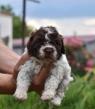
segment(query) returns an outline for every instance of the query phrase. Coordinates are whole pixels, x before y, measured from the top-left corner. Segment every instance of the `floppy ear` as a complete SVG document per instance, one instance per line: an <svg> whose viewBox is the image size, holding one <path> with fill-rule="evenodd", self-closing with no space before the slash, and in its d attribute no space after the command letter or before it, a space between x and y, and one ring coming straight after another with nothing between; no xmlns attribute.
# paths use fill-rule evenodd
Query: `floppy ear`
<svg viewBox="0 0 95 109"><path fill-rule="evenodd" d="M36 33L32 32L31 35L31 37L30 37L28 42L27 45L28 54L31 55L32 55L31 50L32 52L32 48L33 40L35 35L34 34Z"/></svg>
<svg viewBox="0 0 95 109"><path fill-rule="evenodd" d="M63 42L64 38L61 38L62 45L61 49L61 53L65 54L65 52L64 41Z"/></svg>
<svg viewBox="0 0 95 109"><path fill-rule="evenodd" d="M64 54L65 54L65 51L64 40L63 36L59 34L59 37L61 41L61 53Z"/></svg>

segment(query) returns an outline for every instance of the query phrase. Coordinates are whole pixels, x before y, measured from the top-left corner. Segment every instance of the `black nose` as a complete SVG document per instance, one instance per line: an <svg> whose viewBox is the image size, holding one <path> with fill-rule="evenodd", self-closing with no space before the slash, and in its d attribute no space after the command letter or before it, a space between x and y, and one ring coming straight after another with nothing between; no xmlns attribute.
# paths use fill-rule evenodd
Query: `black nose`
<svg viewBox="0 0 95 109"><path fill-rule="evenodd" d="M54 50L52 49L54 48L46 47L44 50L45 53L53 53Z"/></svg>

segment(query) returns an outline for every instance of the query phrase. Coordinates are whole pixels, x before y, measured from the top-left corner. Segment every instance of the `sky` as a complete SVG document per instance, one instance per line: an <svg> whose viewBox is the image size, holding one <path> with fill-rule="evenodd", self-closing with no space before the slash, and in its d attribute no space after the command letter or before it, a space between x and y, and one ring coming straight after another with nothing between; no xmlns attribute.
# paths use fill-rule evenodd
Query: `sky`
<svg viewBox="0 0 95 109"><path fill-rule="evenodd" d="M57 18L72 17L91 17L95 16L95 0L40 0L40 4L34 3L30 1L32 0L26 0L27 2L27 16L34 18ZM0 0L0 4L10 4L13 8L14 10L17 14L21 15L22 9L22 1L24 0Z"/></svg>
<svg viewBox="0 0 95 109"><path fill-rule="evenodd" d="M95 0L40 0L40 4L34 3L29 0L27 0L26 8L27 6L26 13L26 21L28 25L34 25L36 27L47 25L51 25L55 26L63 33L67 35L72 34L75 32L77 32L78 30L82 30L77 33L81 34L85 33L86 34L90 33L89 34L95 33L93 30L95 30ZM3 5L9 4L13 7L13 11L18 15L22 16L22 0L0 0L0 5L5 4ZM69 31L68 29L69 27ZM77 30L76 29L77 27Z"/></svg>

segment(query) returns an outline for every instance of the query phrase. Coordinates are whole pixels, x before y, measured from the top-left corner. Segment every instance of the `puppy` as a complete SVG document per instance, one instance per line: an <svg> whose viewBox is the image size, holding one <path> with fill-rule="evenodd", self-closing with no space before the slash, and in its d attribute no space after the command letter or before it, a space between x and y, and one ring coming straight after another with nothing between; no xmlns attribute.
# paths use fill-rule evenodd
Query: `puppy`
<svg viewBox="0 0 95 109"><path fill-rule="evenodd" d="M31 57L31 59L26 62L22 67L18 75L17 80L17 86L16 90L14 94L15 97L22 100L27 99L27 92L33 77L35 75L38 73L42 65L49 60L52 60L54 65L50 72L50 73L45 83L44 89L41 98L43 100L51 100L52 103L56 105L60 105L63 98L65 89L67 88L69 84L73 79L71 76L71 68L68 63L65 53L64 47L63 40L62 36L59 34L55 27L51 27L51 26L49 27L41 27L40 29L33 33L32 34L27 45L27 51L26 51Z"/></svg>

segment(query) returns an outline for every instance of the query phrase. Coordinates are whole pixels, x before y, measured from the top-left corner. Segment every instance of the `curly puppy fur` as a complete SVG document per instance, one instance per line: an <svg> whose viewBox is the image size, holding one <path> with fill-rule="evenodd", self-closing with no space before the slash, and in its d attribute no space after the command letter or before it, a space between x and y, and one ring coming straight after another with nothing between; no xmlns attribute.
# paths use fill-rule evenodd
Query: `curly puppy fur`
<svg viewBox="0 0 95 109"><path fill-rule="evenodd" d="M53 60L54 67L51 70L47 79L45 83L44 89L41 98L43 100L51 100L52 103L56 105L60 105L62 100L64 96L64 92L66 88L67 89L69 84L73 79L71 76L71 68L69 64L68 63L65 53L63 41L63 37L59 34L55 27L43 27L36 31L37 32L32 33L32 36L31 36L27 45L27 51L26 51L31 57L31 59L29 60L22 66L17 78L17 86L16 90L14 94L15 97L21 100L23 100L27 99L27 92L33 77L35 75L38 73L41 67L44 63L44 62L48 60L48 59Z"/></svg>

